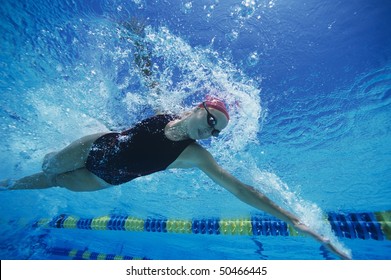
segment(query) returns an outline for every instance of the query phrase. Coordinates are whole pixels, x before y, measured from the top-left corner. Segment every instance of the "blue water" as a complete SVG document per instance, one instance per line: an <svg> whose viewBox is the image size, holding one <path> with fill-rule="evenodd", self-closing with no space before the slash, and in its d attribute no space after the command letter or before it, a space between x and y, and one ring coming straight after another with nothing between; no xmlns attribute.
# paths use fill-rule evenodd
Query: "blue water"
<svg viewBox="0 0 391 280"><path fill-rule="evenodd" d="M322 218L327 212L366 213L391 210L391 17L391 2L386 0L324 1L317 0L301 1L236 1L220 0L184 1L49 0L19 1L3 0L0 6L1 65L0 72L0 125L2 140L0 151L0 179L22 177L39 171L43 156L49 152L60 149L79 137L96 132L126 128L157 111L180 112L199 102L211 91L227 101L231 115L231 122L220 138L202 142L223 166L240 179L265 193L282 206L294 212L314 228L331 238L356 259L391 259L391 241L336 238ZM310 238L227 235L215 236L33 228L32 224L42 218L51 218L63 214L87 218L117 214L145 218L152 217L191 220L211 217L236 219L262 214L237 200L197 170L163 172L136 180L122 186L91 193L74 193L61 189L0 192L0 258L5 259L56 259L62 256L50 254L57 247L155 259L329 259L333 257ZM153 79L159 85L152 90L138 69L134 58L137 51L134 42L141 38L153 65ZM124 26L126 22L141 22L145 27L143 36L132 35Z"/></svg>

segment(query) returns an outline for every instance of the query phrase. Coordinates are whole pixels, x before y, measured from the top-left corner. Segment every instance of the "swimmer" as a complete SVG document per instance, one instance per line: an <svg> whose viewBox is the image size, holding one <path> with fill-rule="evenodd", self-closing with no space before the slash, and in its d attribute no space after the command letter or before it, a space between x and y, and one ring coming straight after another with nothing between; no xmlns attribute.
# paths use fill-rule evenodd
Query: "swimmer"
<svg viewBox="0 0 391 280"><path fill-rule="evenodd" d="M312 230L291 213L283 209L273 202L265 195L251 186L240 181L219 165L211 154L196 141L219 136L220 132L227 126L230 118L226 106L221 100L214 98L209 98L181 116L169 115L155 115L140 122L131 128L122 132L99 133L78 139L60 151L47 154L43 159L42 172L13 181L7 180L2 182L3 187L9 190L43 189L57 186L78 192L96 191L126 183L136 178L154 173L162 170L184 168L198 168L219 185L226 189L243 202L268 213L290 224L303 233L313 237L342 259L350 259L347 255L339 250L326 239Z"/></svg>

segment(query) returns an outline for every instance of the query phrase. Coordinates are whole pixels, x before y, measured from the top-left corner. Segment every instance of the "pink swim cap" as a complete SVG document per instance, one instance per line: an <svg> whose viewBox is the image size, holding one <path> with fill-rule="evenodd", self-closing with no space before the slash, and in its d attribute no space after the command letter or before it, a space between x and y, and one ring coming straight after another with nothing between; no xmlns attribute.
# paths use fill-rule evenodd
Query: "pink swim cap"
<svg viewBox="0 0 391 280"><path fill-rule="evenodd" d="M210 108L216 109L217 110L221 112L226 116L227 120L229 120L229 114L225 104L220 100L216 98L211 98L205 101L204 101L206 106ZM197 106L203 108L203 103L201 103Z"/></svg>

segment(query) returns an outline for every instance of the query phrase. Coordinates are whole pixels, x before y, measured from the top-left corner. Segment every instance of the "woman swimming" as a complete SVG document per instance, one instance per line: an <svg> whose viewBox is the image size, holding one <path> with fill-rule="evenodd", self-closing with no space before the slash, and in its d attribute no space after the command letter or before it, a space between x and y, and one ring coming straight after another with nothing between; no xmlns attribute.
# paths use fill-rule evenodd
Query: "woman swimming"
<svg viewBox="0 0 391 280"><path fill-rule="evenodd" d="M266 196L254 188L242 182L221 167L207 150L195 141L213 136L217 137L229 122L229 114L223 102L218 99L211 99L203 102L181 116L167 115L158 115L145 119L128 130L118 133L113 132L90 135L77 140L58 152L47 154L43 161L42 172L11 182L7 186L4 180L1 184L9 190L34 189L42 189L57 186L63 187L73 191L96 191L128 182L138 177L167 169L180 168L197 168L201 170L215 182L229 191L239 199L248 204L260 210L267 212L280 219L290 224L303 233L310 235L340 257L344 259L350 259L347 255L339 250L325 238L315 232L305 225L294 215L278 206Z"/></svg>

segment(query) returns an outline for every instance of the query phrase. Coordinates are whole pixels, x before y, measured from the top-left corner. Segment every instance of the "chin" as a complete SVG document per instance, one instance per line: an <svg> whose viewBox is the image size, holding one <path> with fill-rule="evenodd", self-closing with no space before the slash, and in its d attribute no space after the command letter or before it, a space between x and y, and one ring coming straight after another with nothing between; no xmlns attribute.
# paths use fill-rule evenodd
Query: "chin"
<svg viewBox="0 0 391 280"><path fill-rule="evenodd" d="M205 135L202 130L198 129L197 132L197 134L195 138L191 138L193 139L202 140L209 138L209 135Z"/></svg>

